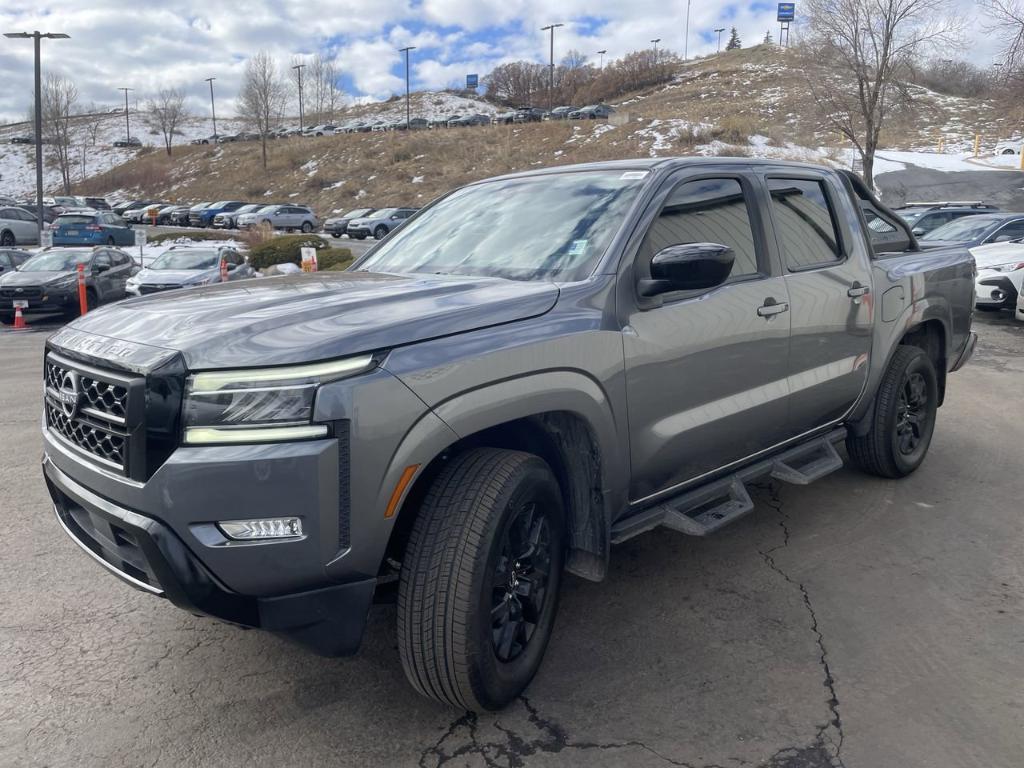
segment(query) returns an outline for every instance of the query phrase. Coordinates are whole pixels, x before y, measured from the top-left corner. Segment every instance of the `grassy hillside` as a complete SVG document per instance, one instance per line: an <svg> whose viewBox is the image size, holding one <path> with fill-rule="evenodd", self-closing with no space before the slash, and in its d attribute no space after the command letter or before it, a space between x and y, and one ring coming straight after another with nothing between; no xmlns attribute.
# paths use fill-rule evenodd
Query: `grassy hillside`
<svg viewBox="0 0 1024 768"><path fill-rule="evenodd" d="M173 159L159 152L145 153L80 185L81 193L141 195L184 201L226 198L310 203L322 215L357 205L421 205L452 187L487 176L540 166L632 157L696 154L769 156L823 162L842 162L845 149L834 132L822 129L807 93L806 83L787 52L768 46L759 46L687 63L672 83L619 99L616 124L565 122L402 133L344 135L271 142L269 168L261 168L258 143L176 148ZM942 133L949 151L969 145L978 130L990 146L1007 129L997 108L982 101L947 97L916 88L914 115L891 122L884 143L893 149L933 149ZM413 107L413 114L447 108L449 104L436 94L421 94ZM404 111L404 102L359 107L361 115Z"/></svg>

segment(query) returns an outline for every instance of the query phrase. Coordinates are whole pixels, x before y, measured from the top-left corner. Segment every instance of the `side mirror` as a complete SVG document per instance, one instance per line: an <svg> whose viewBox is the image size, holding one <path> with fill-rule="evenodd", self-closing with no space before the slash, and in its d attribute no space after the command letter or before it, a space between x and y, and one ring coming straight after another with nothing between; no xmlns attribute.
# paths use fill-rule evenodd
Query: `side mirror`
<svg viewBox="0 0 1024 768"><path fill-rule="evenodd" d="M925 234L926 234L926 232L923 228L919 227L916 227L912 229L912 233L916 236L921 236Z"/></svg>
<svg viewBox="0 0 1024 768"><path fill-rule="evenodd" d="M641 279L638 287L641 295L650 297L669 292L688 290L706 290L720 285L727 280L732 270L736 255L729 246L713 243L691 243L670 246L655 254L651 263L651 279Z"/></svg>

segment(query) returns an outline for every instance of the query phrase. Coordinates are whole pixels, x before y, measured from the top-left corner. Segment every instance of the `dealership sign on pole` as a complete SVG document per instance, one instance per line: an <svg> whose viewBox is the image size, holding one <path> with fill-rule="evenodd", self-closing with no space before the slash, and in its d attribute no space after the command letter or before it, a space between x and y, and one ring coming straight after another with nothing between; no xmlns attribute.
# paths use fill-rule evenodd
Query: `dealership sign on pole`
<svg viewBox="0 0 1024 768"><path fill-rule="evenodd" d="M468 74L466 77L466 90L474 90L478 87L479 79L477 74Z"/></svg>
<svg viewBox="0 0 1024 768"><path fill-rule="evenodd" d="M792 22L795 18L795 3L778 3L777 12L777 21L782 22Z"/></svg>

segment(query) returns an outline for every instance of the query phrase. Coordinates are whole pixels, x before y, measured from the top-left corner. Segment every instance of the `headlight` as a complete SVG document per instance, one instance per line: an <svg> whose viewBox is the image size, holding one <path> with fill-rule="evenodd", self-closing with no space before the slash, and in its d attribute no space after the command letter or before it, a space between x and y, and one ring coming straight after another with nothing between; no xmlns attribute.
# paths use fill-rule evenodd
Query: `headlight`
<svg viewBox="0 0 1024 768"><path fill-rule="evenodd" d="M986 267L988 269L1000 272L1012 272L1020 269L1024 269L1024 261L1014 261L1014 262Z"/></svg>
<svg viewBox="0 0 1024 768"><path fill-rule="evenodd" d="M376 365L373 355L362 355L341 360L290 367L198 373L189 377L186 387L183 415L185 444L240 443L266 442L324 437L329 433L326 425L312 423L313 408L316 391L320 384L368 371Z"/></svg>

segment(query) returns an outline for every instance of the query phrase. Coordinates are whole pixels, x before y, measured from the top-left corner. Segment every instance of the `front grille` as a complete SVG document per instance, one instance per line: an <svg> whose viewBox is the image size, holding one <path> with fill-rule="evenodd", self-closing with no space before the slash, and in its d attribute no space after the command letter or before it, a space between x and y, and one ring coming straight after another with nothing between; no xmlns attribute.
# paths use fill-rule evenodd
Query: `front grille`
<svg viewBox="0 0 1024 768"><path fill-rule="evenodd" d="M350 544L350 520L351 516L350 485L350 423L347 419L335 423L335 432L338 442L339 464L338 529L338 544L339 550L347 549Z"/></svg>
<svg viewBox="0 0 1024 768"><path fill-rule="evenodd" d="M44 363L45 411L46 423L49 430L91 460L128 476L134 464L142 471L144 461L132 460L132 450L144 451L144 432L139 428L142 422L141 409L144 404L144 378L133 379L120 373L99 370L49 353Z"/></svg>
<svg viewBox="0 0 1024 768"><path fill-rule="evenodd" d="M0 298L7 299L42 299L43 291L42 287L23 287L21 288L8 288L0 289Z"/></svg>
<svg viewBox="0 0 1024 768"><path fill-rule="evenodd" d="M177 285L147 285L143 284L139 286L140 294L145 295L181 288L183 286Z"/></svg>

